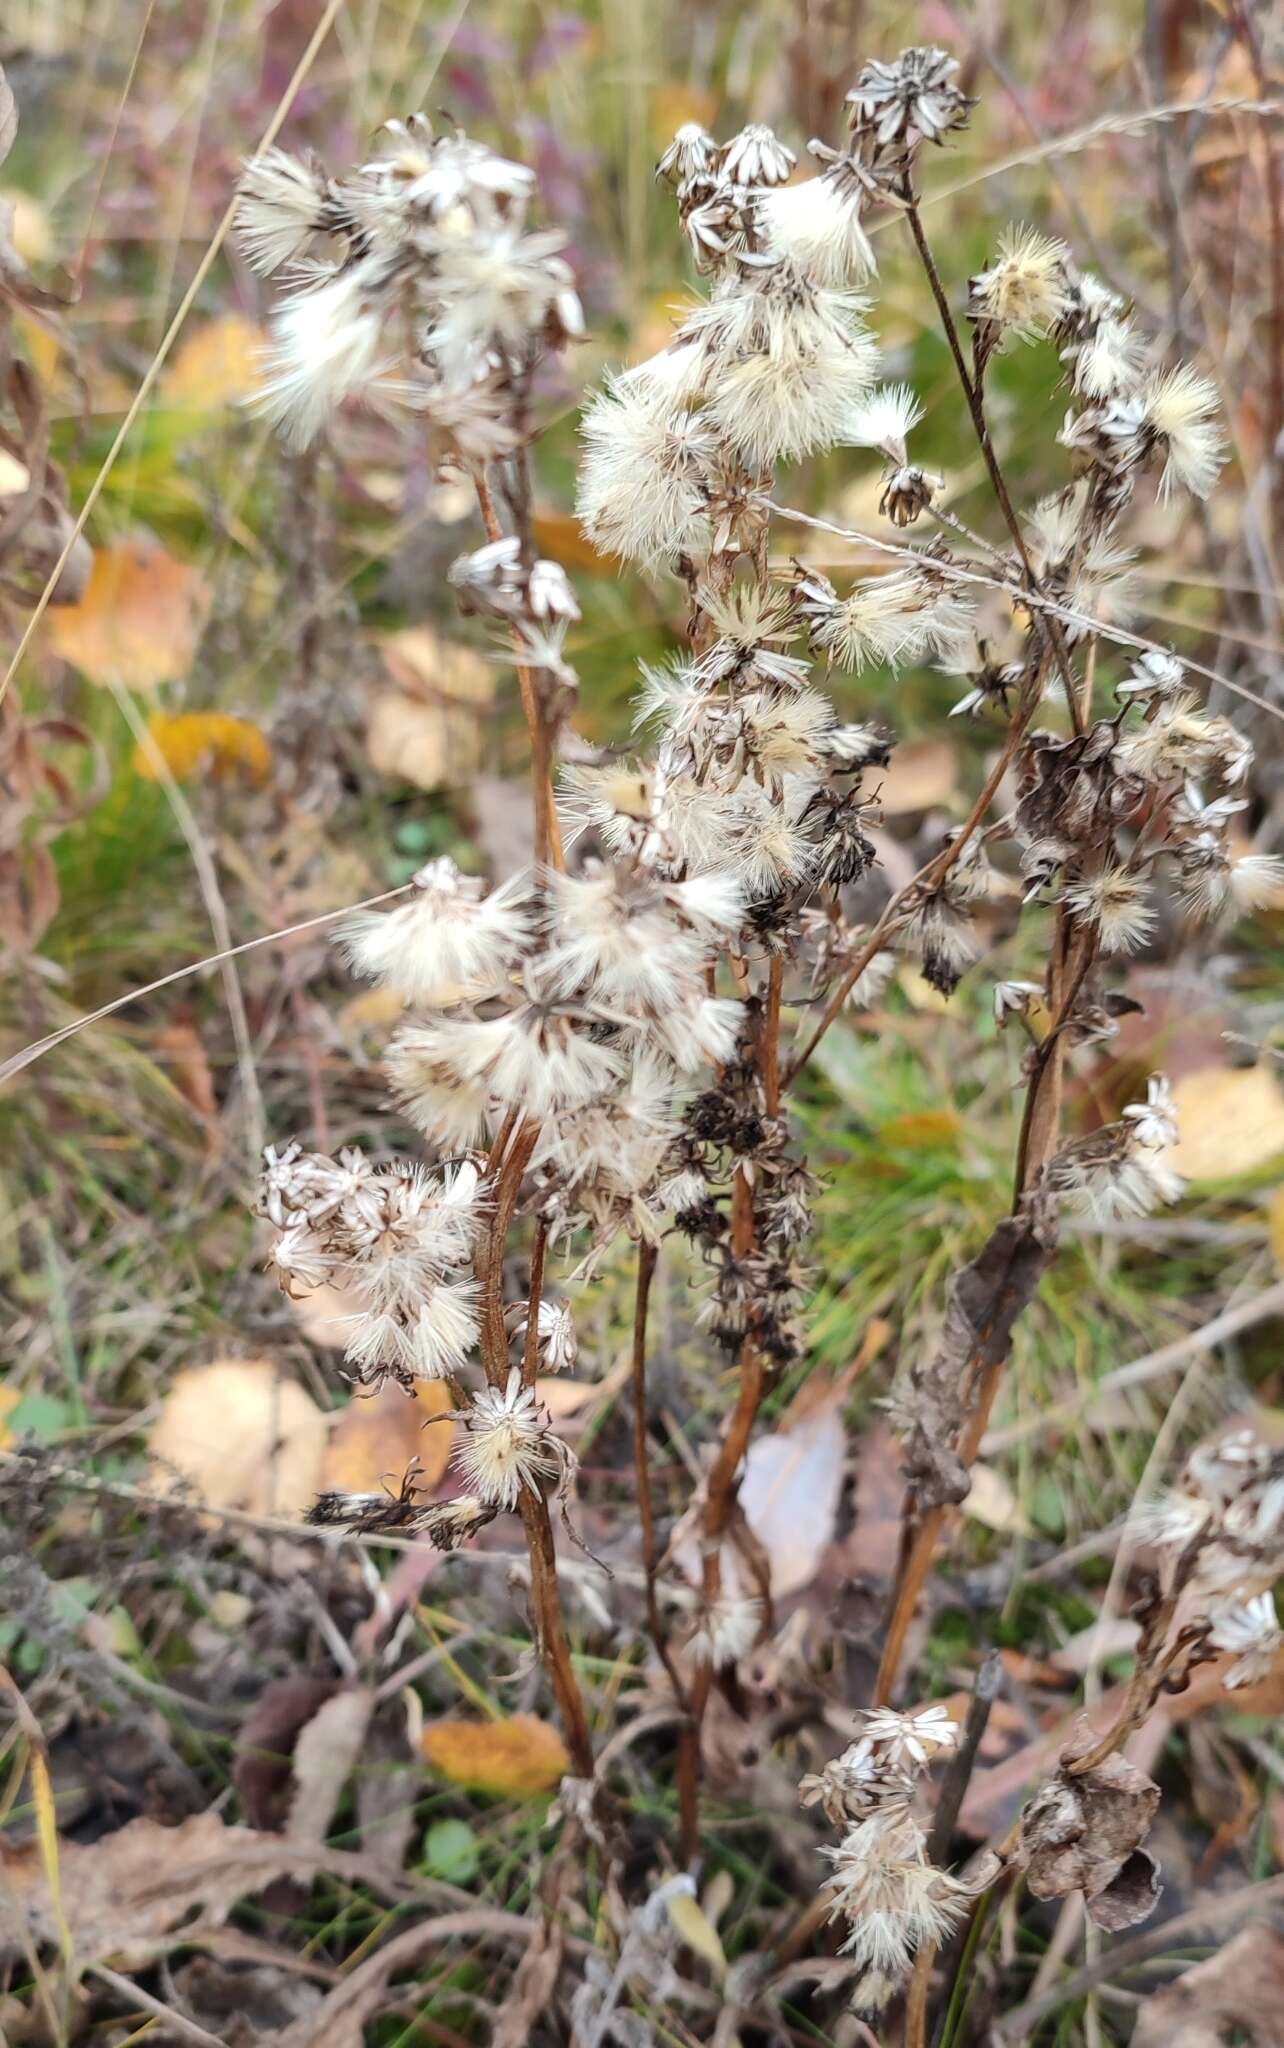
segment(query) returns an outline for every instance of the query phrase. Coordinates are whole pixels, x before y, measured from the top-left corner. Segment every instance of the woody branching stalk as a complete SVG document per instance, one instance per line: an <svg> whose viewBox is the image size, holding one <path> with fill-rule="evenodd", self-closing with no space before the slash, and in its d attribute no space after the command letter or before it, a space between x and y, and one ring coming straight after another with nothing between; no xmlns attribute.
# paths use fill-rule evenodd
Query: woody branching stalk
<svg viewBox="0 0 1284 2048"><path fill-rule="evenodd" d="M997 981L996 1016L1025 1029L1024 1100L1011 1210L952 1283L938 1346L905 1364L895 1398L908 1482L905 1547L868 1729L816 1790L838 1827L833 1902L864 1965L863 2003L876 2009L951 1930L978 1888L936 1868L911 1805L920 1774L957 1731L891 1708L911 1621L950 1514L964 1495L1021 1314L1054 1251L1062 1203L1098 1220L1144 1213L1179 1190L1163 1156L1175 1128L1163 1079L1101 1131L1062 1138L1065 1063L1117 1029L1109 965L1149 936L1161 887L1191 919L1216 919L1279 886L1278 863L1232 852L1229 830L1251 750L1188 692L1180 662L1158 649L1112 667L1134 592L1123 522L1143 484L1207 495L1224 459L1212 385L1188 367L1162 368L1123 304L1054 240L1012 229L967 290L972 359L917 209L916 161L969 118L947 53L919 48L859 72L841 148L813 144L821 175L798 182L793 152L758 124L723 143L684 127L660 162L707 294L658 353L609 381L584 416L579 515L598 546L685 590L685 644L641 677L639 757L557 760L577 681L566 648L579 611L564 573L533 547L529 461L536 364L580 326L559 236L527 226L531 174L463 137L394 123L379 157L338 179L274 152L247 171L240 227L250 259L269 272L308 256L304 280L279 311L264 405L296 441L318 434L350 396L406 407L428 427L436 457L475 485L486 541L450 571L456 595L514 665L532 744L534 868L489 889L445 860L428 864L397 911L351 917L340 937L355 970L398 991L412 1013L388 1048L387 1069L404 1116L435 1148L436 1162L270 1151L261 1202L282 1281L297 1293L333 1281L358 1297L346 1358L357 1380L441 1378L451 1385L463 1495L432 1502L408 1475L396 1500L326 1496L317 1514L350 1527L415 1527L450 1548L502 1513L520 1516L528 1546L535 1627L578 1777L592 1774L589 1726L558 1597L553 1508L572 1530L574 1459L539 1402L538 1376L577 1364L571 1306L556 1293L557 1257L571 1247L588 1282L612 1243L634 1246L633 1437L646 1632L681 1713L678 1778L684 1856L700 1852L701 1729L714 1689L771 1625L770 1570L738 1500L755 1424L772 1379L801 1360L813 1178L787 1121L788 1095L835 1021L876 1001L900 955L947 997L981 954L976 908L997 893L995 861L1019 875L1047 952L1041 982ZM967 815L875 916L859 914L876 850L868 831L893 734L840 719L822 684L831 671L893 673L934 660L965 683L958 711L994 723L993 762ZM1000 540L984 539L941 502L946 484L909 456L920 406L908 388L875 384L879 352L854 289L875 274L863 218L876 205L907 217L993 489ZM661 1244L685 1236L713 1276L701 1323L728 1363L734 1392L688 1513L663 1533L651 1485L648 1320ZM881 509L899 534L930 517L934 539L869 540L895 567L835 584L808 561L772 561L771 518L843 532L778 501L787 465L841 445L882 461ZM1066 395L1063 486L1028 512L1017 508L985 415L987 366L1017 341L1050 343ZM529 1231L528 1280L517 1288L509 1245ZM926 1961L914 2010L926 2022Z"/></svg>

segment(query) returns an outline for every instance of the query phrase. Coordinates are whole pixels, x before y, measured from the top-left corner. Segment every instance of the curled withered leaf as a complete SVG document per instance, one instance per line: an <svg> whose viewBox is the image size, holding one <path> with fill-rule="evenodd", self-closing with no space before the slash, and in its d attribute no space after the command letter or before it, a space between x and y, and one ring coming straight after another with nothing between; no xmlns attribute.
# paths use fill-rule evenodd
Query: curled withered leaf
<svg viewBox="0 0 1284 2048"><path fill-rule="evenodd" d="M1149 1777L1115 1751L1079 1775L1068 1768L1077 1756L1086 1756L1095 1738L1085 1727L1063 1753L1061 1769L1034 1794L1022 1817L1019 1855L1032 1893L1040 1899L1060 1898L1081 1889L1091 1918L1100 1926L1116 1931L1148 1916L1160 1894L1155 1859L1141 1849L1160 1801L1159 1788Z"/></svg>
<svg viewBox="0 0 1284 2048"><path fill-rule="evenodd" d="M977 1256L955 1276L951 1286L945 1325L938 1348L927 1362L913 1369L908 1389L896 1404L907 1427L905 1469L921 1508L960 1502L970 1490L970 1475L955 1446L964 1417L963 1398L968 1371L994 1364L1006 1357L1015 1320L1034 1295L1056 1245L1057 1223L1055 1208L1042 1193L1028 1196L1016 1215L1003 1218Z"/></svg>
<svg viewBox="0 0 1284 2048"><path fill-rule="evenodd" d="M1103 1931L1116 1932L1135 1925L1148 1918L1158 1901L1163 1889L1158 1861L1149 1850L1138 1848L1128 1857L1121 1869L1101 1893L1085 1901L1089 1919Z"/></svg>

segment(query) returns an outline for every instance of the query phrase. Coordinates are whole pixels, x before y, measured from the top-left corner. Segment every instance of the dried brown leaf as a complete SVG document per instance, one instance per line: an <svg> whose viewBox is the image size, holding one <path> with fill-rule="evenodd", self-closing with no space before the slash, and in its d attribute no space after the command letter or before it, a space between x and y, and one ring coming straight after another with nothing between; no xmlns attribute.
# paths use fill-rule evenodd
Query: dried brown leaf
<svg viewBox="0 0 1284 2048"><path fill-rule="evenodd" d="M897 1403L906 1425L905 1470L921 1508L962 1502L969 1490L970 1476L955 1446L963 1420L963 1392L968 1373L1000 1362L1006 1357L1017 1317L1033 1297L1056 1247L1057 1217L1050 1200L1028 1196L1018 1213L1001 1219L977 1257L958 1272L952 1282L944 1329L934 1355L911 1371L909 1388Z"/></svg>
<svg viewBox="0 0 1284 2048"><path fill-rule="evenodd" d="M1078 1889L1083 1892L1090 1917L1102 1926L1118 1930L1148 1916L1159 1894L1157 1868L1142 1847L1159 1803L1159 1788L1148 1776L1115 1751L1090 1770L1077 1775L1068 1768L1077 1754L1086 1754L1097 1738L1082 1728L1063 1753L1061 1768L1032 1796L1022 1816L1020 1854L1031 1892L1040 1899L1061 1898Z"/></svg>
<svg viewBox="0 0 1284 2048"><path fill-rule="evenodd" d="M324 1842L348 1777L361 1754L376 1700L369 1687L351 1686L331 1695L298 1733L292 1758L294 1787L285 1831L289 1839L305 1846L320 1847Z"/></svg>
<svg viewBox="0 0 1284 2048"><path fill-rule="evenodd" d="M1265 1922L1245 1929L1216 1954L1184 1971L1181 1976L1143 2000L1132 2037L1133 2048L1216 2048L1216 2044L1235 2042L1242 2048L1278 2048L1284 2007L1284 1936Z"/></svg>
<svg viewBox="0 0 1284 2048"><path fill-rule="evenodd" d="M279 1867L261 1860L263 1837L254 1830L226 1825L218 1814L206 1811L169 1828L143 1817L87 1845L63 1839L58 1846L62 1902L79 1962L115 1958L122 1967L140 1967L171 1946L169 1936L198 1914L204 1926L220 1926L237 1903L291 1868L291 1851L285 1850ZM14 1847L0 1841L0 1953L22 1956L28 1941L40 1950L59 1941L57 1910L43 1871L39 1847L34 1841Z"/></svg>
<svg viewBox="0 0 1284 2048"><path fill-rule="evenodd" d="M232 1771L233 1782L244 1809L256 1828L276 1832L284 1827L290 1810L293 1748L301 1732L336 1693L336 1681L299 1673L269 1682L254 1701L238 1735Z"/></svg>
<svg viewBox="0 0 1284 2048"><path fill-rule="evenodd" d="M958 790L959 749L945 740L923 740L897 748L880 780L879 800L884 816L897 817L947 804Z"/></svg>
<svg viewBox="0 0 1284 2048"><path fill-rule="evenodd" d="M427 1494L440 1483L448 1463L455 1426L444 1418L453 1406L448 1388L440 1381L420 1381L411 1394L389 1383L369 1397L357 1396L341 1414L327 1445L321 1479L321 1489L360 1493L387 1489L395 1495L412 1459L419 1459L418 1488Z"/></svg>
<svg viewBox="0 0 1284 2048"><path fill-rule="evenodd" d="M556 1922L546 1918L524 1951L515 1970L511 1987L496 2017L490 2048L527 2048L536 2025L551 2003L562 1961L564 1949L564 1934Z"/></svg>
<svg viewBox="0 0 1284 2048"><path fill-rule="evenodd" d="M150 1437L150 1485L158 1492L188 1491L212 1508L231 1508L264 1516L289 1516L308 1508L318 1492L327 1439L327 1420L304 1390L267 1359L226 1359L180 1372L166 1397Z"/></svg>

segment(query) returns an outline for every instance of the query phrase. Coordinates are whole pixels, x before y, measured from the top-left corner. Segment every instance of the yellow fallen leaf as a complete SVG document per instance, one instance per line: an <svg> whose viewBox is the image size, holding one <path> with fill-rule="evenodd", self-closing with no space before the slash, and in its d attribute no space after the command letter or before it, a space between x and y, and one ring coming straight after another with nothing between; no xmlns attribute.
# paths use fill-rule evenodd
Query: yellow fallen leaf
<svg viewBox="0 0 1284 2048"><path fill-rule="evenodd" d="M49 631L55 651L96 683L114 682L148 689L184 677L191 665L211 594L199 570L180 561L148 537L135 536L96 551L86 591L78 604L49 608Z"/></svg>
<svg viewBox="0 0 1284 2048"><path fill-rule="evenodd" d="M616 577L622 568L621 558L612 552L599 550L584 532L574 515L550 509L535 513L532 526L534 541L543 554L562 563L566 569L592 575ZM669 337L672 322L666 321L663 335L653 330L648 337L656 348L663 346ZM643 353L653 353L654 349L647 348Z"/></svg>
<svg viewBox="0 0 1284 2048"><path fill-rule="evenodd" d="M370 1397L356 1396L342 1412L331 1434L322 1471L321 1490L376 1493L383 1487L395 1494L412 1459L420 1459L420 1485L432 1490L442 1478L449 1458L454 1425L441 1419L452 1407L451 1395L442 1381L422 1381L410 1395L394 1384L386 1384Z"/></svg>
<svg viewBox="0 0 1284 2048"><path fill-rule="evenodd" d="M210 411L246 398L255 390L261 378L260 355L265 339L257 324L234 312L210 320L186 337L164 375L163 390L167 404L183 410Z"/></svg>
<svg viewBox="0 0 1284 2048"><path fill-rule="evenodd" d="M557 1729L533 1716L518 1715L489 1722L442 1719L428 1723L422 1733L424 1755L445 1778L470 1789L509 1797L528 1797L554 1789L571 1766L570 1756Z"/></svg>
<svg viewBox="0 0 1284 2048"><path fill-rule="evenodd" d="M157 749L174 778L182 782L206 770L217 780L240 770L251 782L262 785L271 773L272 751L267 737L254 722L229 714L213 712L170 713L156 712L148 718L147 729L152 746L140 741L133 751L132 764L138 774L148 780L159 780L161 771L155 755Z"/></svg>
<svg viewBox="0 0 1284 2048"><path fill-rule="evenodd" d="M711 1966L716 1978L724 1977L727 1967L725 1955L718 1933L692 1893L675 1888L666 1893L665 1903L669 1918L681 1941Z"/></svg>
<svg viewBox="0 0 1284 2048"><path fill-rule="evenodd" d="M310 1506L319 1490L327 1443L327 1419L298 1383L284 1376L268 1359L225 1359L178 1373L149 1437L149 1485L159 1493L188 1490L194 1498L214 1508L230 1508L265 1516L291 1516Z"/></svg>
<svg viewBox="0 0 1284 2048"><path fill-rule="evenodd" d="M1276 1190L1271 1199L1268 1210L1268 1233L1277 1268L1284 1274L1284 1184Z"/></svg>
<svg viewBox="0 0 1284 2048"><path fill-rule="evenodd" d="M20 1404L23 1396L19 1389L10 1385L2 1385L0 1389L0 1448L6 1447L14 1440L12 1431L8 1427L7 1418Z"/></svg>
<svg viewBox="0 0 1284 2048"><path fill-rule="evenodd" d="M1190 1180L1202 1182L1232 1179L1257 1171L1284 1154L1284 1092L1272 1066L1265 1062L1255 1067L1232 1069L1212 1067L1189 1071L1174 1084L1173 1097L1178 1127L1178 1140L1164 1155L1165 1163Z"/></svg>

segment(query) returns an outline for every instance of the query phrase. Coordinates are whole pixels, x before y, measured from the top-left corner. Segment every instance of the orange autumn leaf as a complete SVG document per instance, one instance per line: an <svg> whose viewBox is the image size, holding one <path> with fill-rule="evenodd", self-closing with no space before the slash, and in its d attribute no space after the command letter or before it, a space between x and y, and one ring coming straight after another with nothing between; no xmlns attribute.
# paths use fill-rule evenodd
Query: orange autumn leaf
<svg viewBox="0 0 1284 2048"><path fill-rule="evenodd" d="M344 1409L330 1437L322 1475L322 1490L362 1493L386 1490L395 1495L412 1458L420 1460L419 1485L426 1490L434 1489L446 1471L453 1435L453 1423L442 1420L453 1404L444 1382L422 1381L410 1396L396 1385L386 1384L370 1397L356 1396Z"/></svg>
<svg viewBox="0 0 1284 2048"><path fill-rule="evenodd" d="M193 412L211 411L247 398L260 382L260 357L264 342L263 332L255 323L238 314L232 313L208 321L185 340L166 372L163 387L165 398L172 407Z"/></svg>
<svg viewBox="0 0 1284 2048"><path fill-rule="evenodd" d="M157 712L149 718L147 728L150 745L140 741L133 751L132 766L142 778L160 781L162 772L157 753L178 782L205 771L219 779L238 769L253 783L263 785L271 771L271 745L261 730L250 721L229 714L197 712L176 714Z"/></svg>
<svg viewBox="0 0 1284 2048"><path fill-rule="evenodd" d="M598 549L585 533L574 515L556 510L548 509L535 512L532 524L533 536L541 551L571 570L599 576L617 576L621 566L621 557Z"/></svg>
<svg viewBox="0 0 1284 2048"><path fill-rule="evenodd" d="M443 1776L468 1789L509 1797L528 1797L553 1790L572 1764L559 1731L531 1715L517 1715L487 1723L445 1719L430 1722L423 1730L421 1743L425 1756Z"/></svg>
<svg viewBox="0 0 1284 2048"><path fill-rule="evenodd" d="M145 536L136 536L96 551L85 595L74 605L50 607L50 635L56 652L96 683L117 683L144 689L182 678L189 670L212 594L200 572Z"/></svg>

